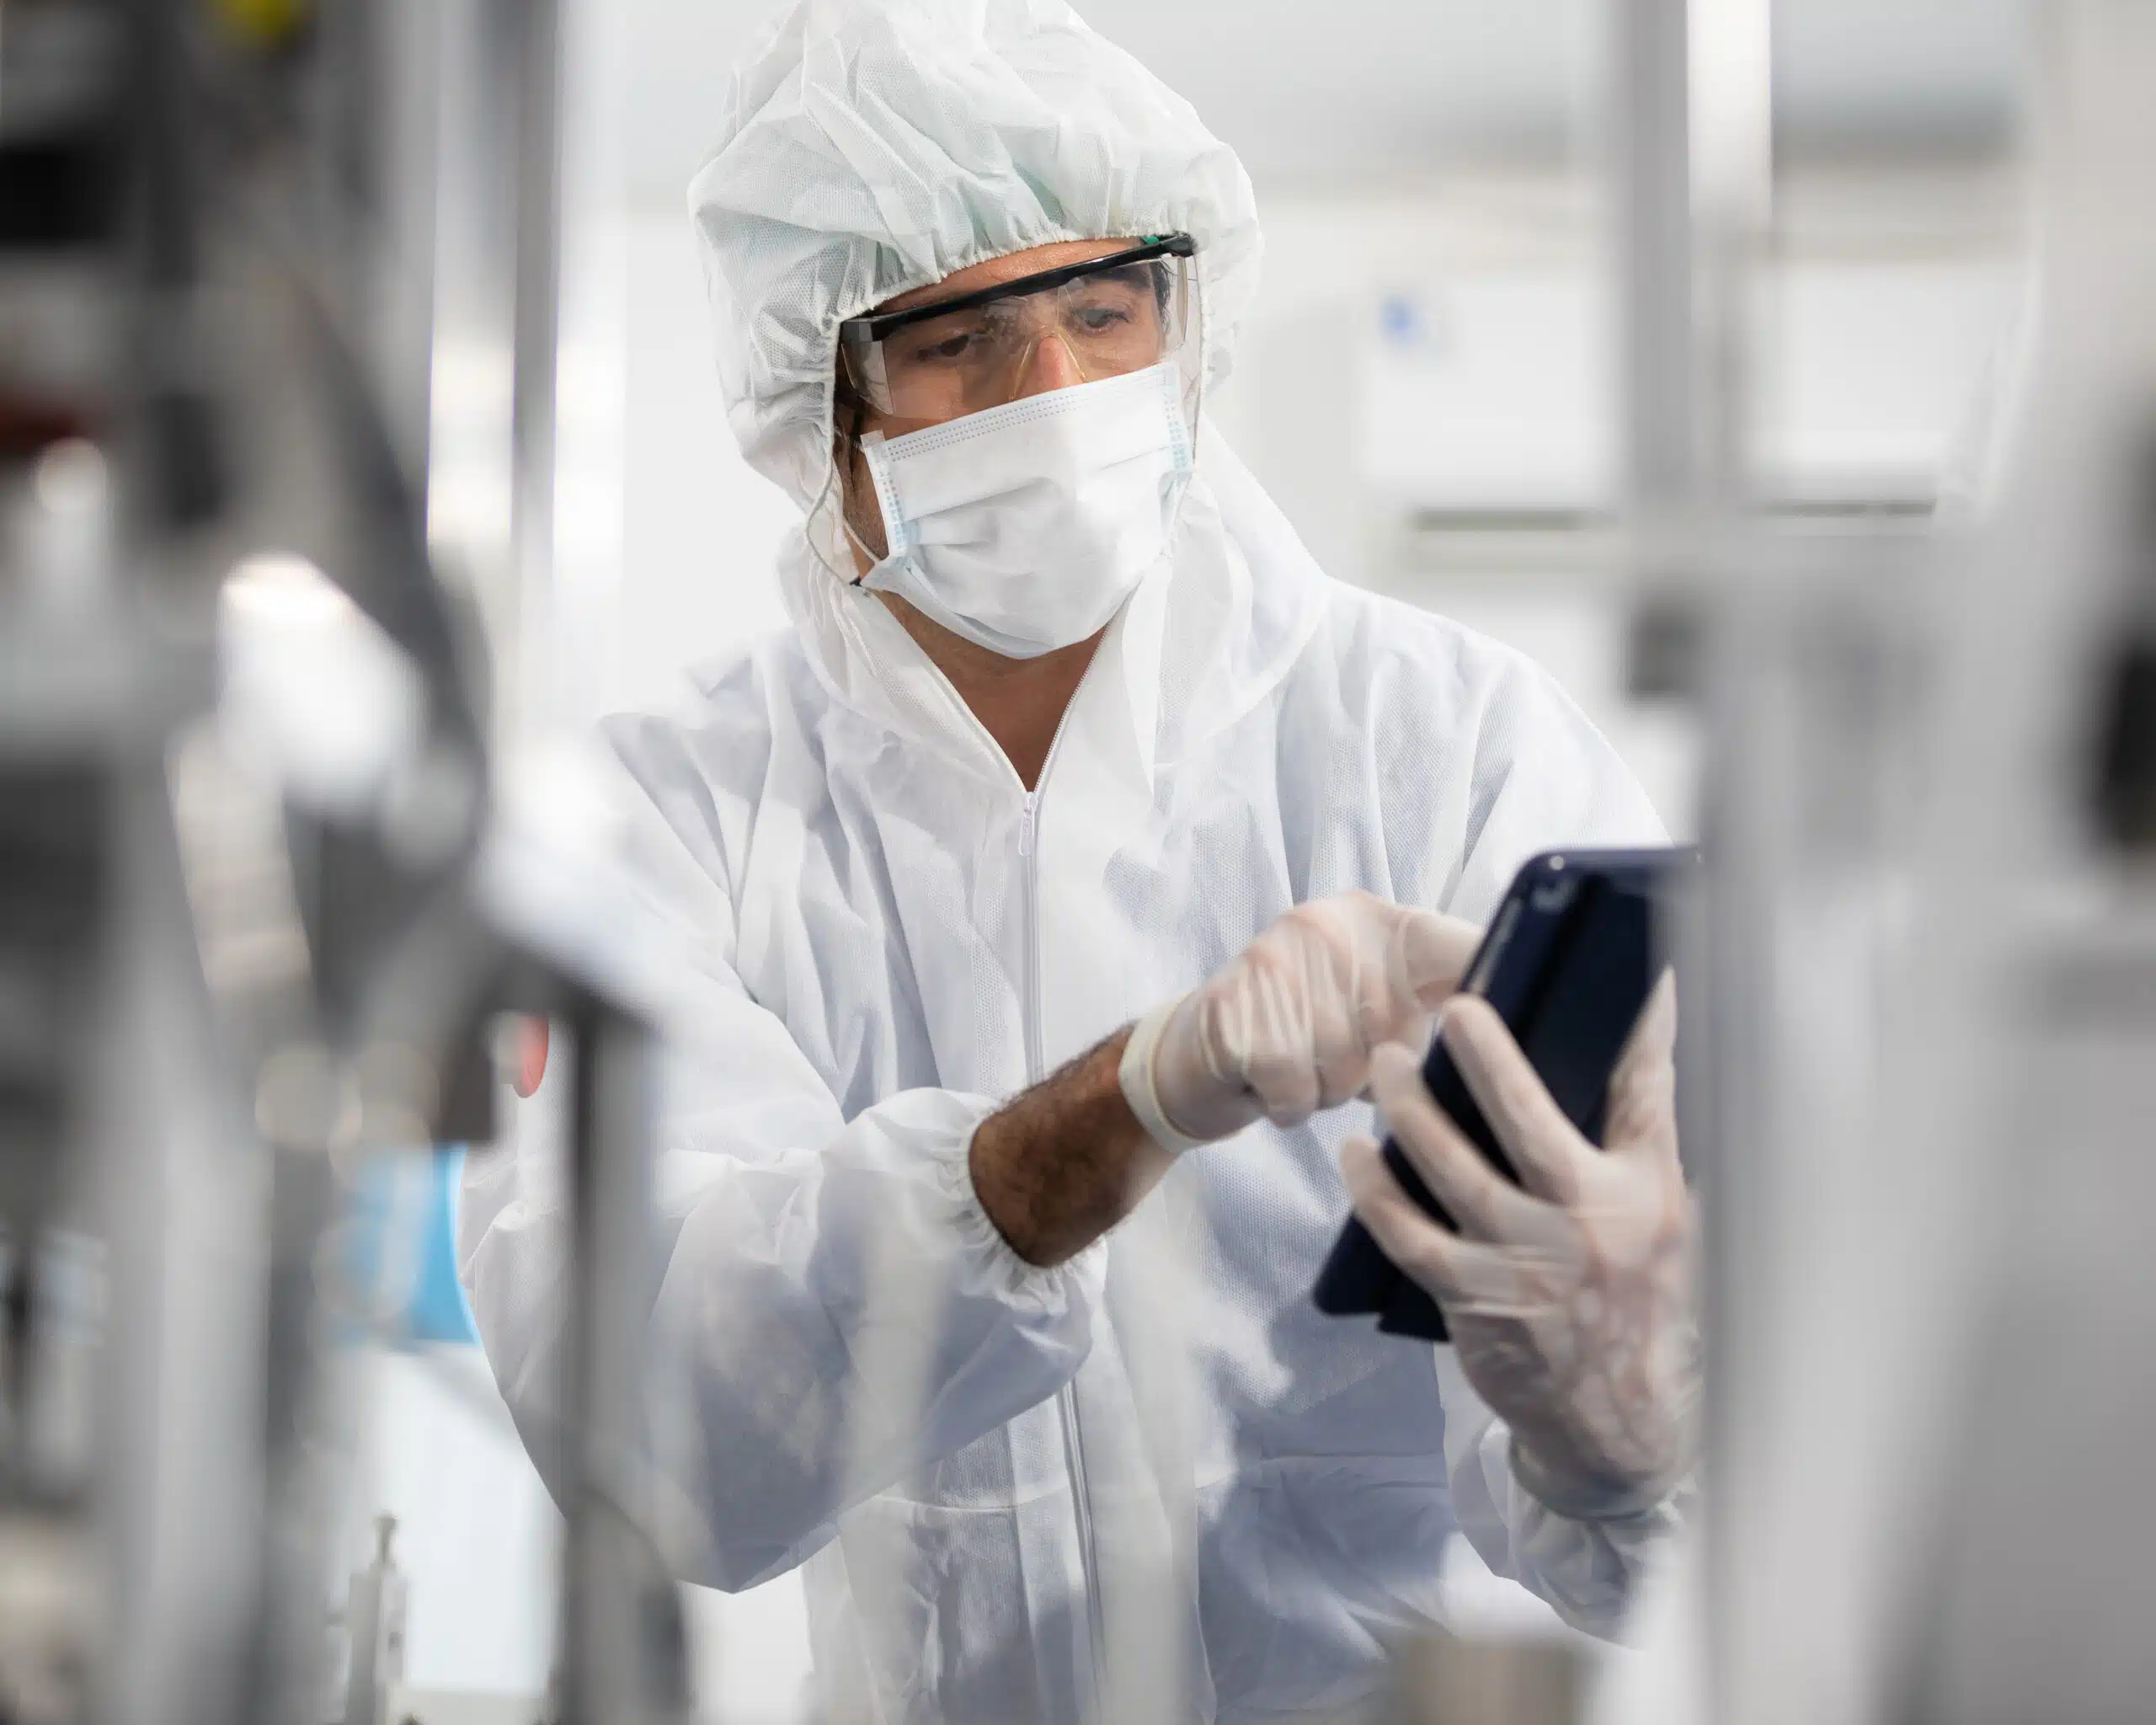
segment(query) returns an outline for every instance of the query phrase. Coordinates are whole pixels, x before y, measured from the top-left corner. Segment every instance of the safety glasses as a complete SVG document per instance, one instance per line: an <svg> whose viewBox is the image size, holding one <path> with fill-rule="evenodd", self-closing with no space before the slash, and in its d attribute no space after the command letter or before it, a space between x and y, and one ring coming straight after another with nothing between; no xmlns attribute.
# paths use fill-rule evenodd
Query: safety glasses
<svg viewBox="0 0 2156 1725"><path fill-rule="evenodd" d="M1194 241L1186 234L1146 238L1124 250L936 303L848 320L840 325L839 359L853 391L878 413L931 425L1003 404L1029 393L1126 374L1173 360L1194 379L1198 350Z"/></svg>

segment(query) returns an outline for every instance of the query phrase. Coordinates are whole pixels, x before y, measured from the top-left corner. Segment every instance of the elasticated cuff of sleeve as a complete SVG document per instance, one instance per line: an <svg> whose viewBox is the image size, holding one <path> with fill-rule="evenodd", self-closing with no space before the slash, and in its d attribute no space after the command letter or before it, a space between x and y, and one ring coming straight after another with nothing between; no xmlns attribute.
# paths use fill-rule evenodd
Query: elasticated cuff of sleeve
<svg viewBox="0 0 2156 1725"><path fill-rule="evenodd" d="M1645 1516L1659 1508L1676 1492L1691 1469L1689 1461L1642 1482L1586 1485L1561 1478L1543 1466L1513 1434L1508 1441L1508 1459L1515 1482L1545 1508L1567 1519L1582 1522L1615 1522Z"/></svg>
<svg viewBox="0 0 2156 1725"><path fill-rule="evenodd" d="M993 1291L1006 1300L1047 1312L1071 1304L1074 1294L1088 1303L1099 1298L1104 1279L1107 1240L1104 1235L1060 1264L1044 1266L1028 1262L1007 1241L990 1216L974 1187L971 1168L972 1131L958 1140L955 1153L937 1157L934 1173L940 1194L948 1199L954 1226L968 1259L989 1269Z"/></svg>

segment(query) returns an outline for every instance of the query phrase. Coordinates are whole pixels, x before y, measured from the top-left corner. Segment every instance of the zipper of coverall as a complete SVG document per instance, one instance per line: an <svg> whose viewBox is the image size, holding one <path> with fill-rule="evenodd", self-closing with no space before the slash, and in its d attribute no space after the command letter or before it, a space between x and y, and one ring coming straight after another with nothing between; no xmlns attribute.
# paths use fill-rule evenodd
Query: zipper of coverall
<svg viewBox="0 0 2156 1725"><path fill-rule="evenodd" d="M1027 1088L1039 1083L1045 1075L1040 1027L1038 903L1038 807L1068 727L1070 714L1093 676L1100 657L1097 651L1075 689L1053 737L1033 790L1028 790L993 736L962 699L955 703L978 736L1004 764L1021 793L1022 808L1018 844L1023 912L1021 1015ZM1056 1398L1070 1473L1081 1572L1086 1592L1094 1692L1091 1711L1097 1715L1106 1690L1104 1616L1082 1439L1074 1387L1066 1383Z"/></svg>
<svg viewBox="0 0 2156 1725"><path fill-rule="evenodd" d="M1038 853L1039 804L1068 724L1067 707L1033 789L1022 793L1019 845L1024 912L1022 1018L1028 1088L1045 1076L1040 1023ZM1091 1711L1097 1715L1106 1690L1103 1609L1082 1434L1073 1379L1058 1391L1057 1402L1070 1466L1081 1567L1086 1594L1093 1684ZM1070 702L1074 707L1091 673L1091 665Z"/></svg>

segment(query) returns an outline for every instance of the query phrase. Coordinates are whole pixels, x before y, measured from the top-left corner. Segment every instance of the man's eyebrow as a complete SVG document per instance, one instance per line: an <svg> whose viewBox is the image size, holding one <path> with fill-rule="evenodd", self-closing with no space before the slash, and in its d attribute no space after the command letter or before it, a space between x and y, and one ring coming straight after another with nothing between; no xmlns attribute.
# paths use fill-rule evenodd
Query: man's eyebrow
<svg viewBox="0 0 2156 1725"><path fill-rule="evenodd" d="M969 292L946 296L942 298L926 302L908 309L915 315L932 314L947 305L953 305L971 298ZM994 301L983 301L964 307L964 309L985 311Z"/></svg>
<svg viewBox="0 0 2156 1725"><path fill-rule="evenodd" d="M946 305L971 300L1005 286L1017 286L1030 277L1012 277L1008 283L989 284L980 287L960 290L900 308L910 315L922 316L931 313ZM984 309L991 301L984 299L968 309ZM878 317L891 307L878 308L869 315Z"/></svg>

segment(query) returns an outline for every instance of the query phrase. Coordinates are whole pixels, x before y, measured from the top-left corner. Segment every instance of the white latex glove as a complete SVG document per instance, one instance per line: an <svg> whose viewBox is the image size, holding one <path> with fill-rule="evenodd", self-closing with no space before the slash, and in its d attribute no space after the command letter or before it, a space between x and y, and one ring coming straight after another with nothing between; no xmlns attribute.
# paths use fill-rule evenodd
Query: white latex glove
<svg viewBox="0 0 2156 1725"><path fill-rule="evenodd" d="M1299 905L1279 917L1231 963L1194 992L1151 1013L1134 1029L1120 1069L1123 1087L1141 1123L1166 1149L1177 1150L1228 1135L1261 1118L1289 1126L1360 1093L1367 1082L1372 1051L1388 1042L1426 1039L1430 1012L1455 991L1479 941L1479 930L1462 920L1357 892Z"/></svg>
<svg viewBox="0 0 2156 1725"><path fill-rule="evenodd" d="M1612 1075L1605 1147L1596 1149L1565 1118L1494 1011L1478 998L1461 997L1445 1009L1440 1031L1458 1070L1527 1189L1504 1181L1432 1099L1409 1048L1383 1049L1372 1065L1372 1093L1394 1138L1460 1228L1456 1235L1433 1221L1406 1196L1369 1138L1352 1139L1342 1150L1342 1168L1358 1215L1385 1252L1443 1306L1462 1371L1512 1431L1514 1477L1552 1510L1587 1519L1634 1514L1658 1503L1688 1469L1693 1452L1700 1383L1693 1274L1695 1220L1678 1158L1673 1071L1676 1007L1673 978L1663 975Z"/></svg>

